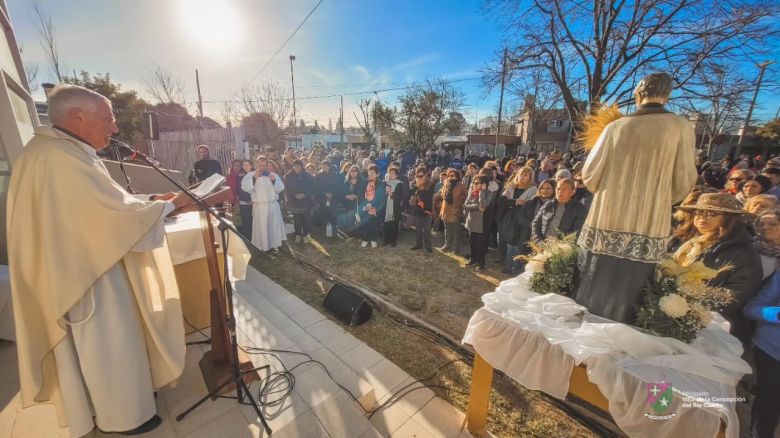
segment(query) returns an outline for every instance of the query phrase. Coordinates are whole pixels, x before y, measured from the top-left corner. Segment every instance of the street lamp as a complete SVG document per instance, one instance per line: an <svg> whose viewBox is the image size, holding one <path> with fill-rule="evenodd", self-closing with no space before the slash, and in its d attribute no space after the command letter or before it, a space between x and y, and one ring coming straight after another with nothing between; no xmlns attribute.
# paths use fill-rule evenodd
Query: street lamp
<svg viewBox="0 0 780 438"><path fill-rule="evenodd" d="M297 136L298 138L297 126L296 103L295 97L294 78L293 62L296 58L295 55L290 55L289 58L290 59L291 71L292 94L293 100L293 119L294 133L296 146L299 146Z"/></svg>

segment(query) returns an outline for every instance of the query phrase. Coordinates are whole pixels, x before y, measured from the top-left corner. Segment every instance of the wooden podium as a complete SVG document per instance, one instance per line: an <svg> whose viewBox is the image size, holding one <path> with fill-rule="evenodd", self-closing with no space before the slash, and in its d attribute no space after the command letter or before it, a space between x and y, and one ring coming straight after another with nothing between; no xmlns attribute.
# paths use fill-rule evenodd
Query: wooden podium
<svg viewBox="0 0 780 438"><path fill-rule="evenodd" d="M200 222L203 239L210 285L209 297L210 305L211 337L211 349L205 353L199 362L201 372L208 390L211 393L221 385L232 378L233 366L233 357L229 331L227 306L233 303L226 303L226 296L224 288L223 275L229 275L229 272L221 272L218 254L219 243L215 239L214 227L210 216L197 205L193 203L180 208L169 214L173 216L180 213L200 210ZM239 368L243 373L244 381L248 383L258 378L256 372L250 372L255 368L249 358L242 350L238 349ZM230 187L223 187L203 199L209 205L214 205L229 202L232 198ZM221 393L229 392L235 388L235 384L230 384L223 389ZM228 257L223 250L222 257Z"/></svg>

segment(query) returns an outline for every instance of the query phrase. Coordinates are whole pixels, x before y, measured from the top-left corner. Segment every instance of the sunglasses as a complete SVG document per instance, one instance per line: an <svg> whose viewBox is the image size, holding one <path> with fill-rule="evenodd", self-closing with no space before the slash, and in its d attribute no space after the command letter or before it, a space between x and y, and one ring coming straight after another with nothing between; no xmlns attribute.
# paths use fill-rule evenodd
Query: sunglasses
<svg viewBox="0 0 780 438"><path fill-rule="evenodd" d="M744 180L743 178L736 177L733 177L729 178L729 181L736 181L740 182Z"/></svg>
<svg viewBox="0 0 780 438"><path fill-rule="evenodd" d="M697 217L708 219L716 217L721 216L724 214L720 212L698 210L693 214Z"/></svg>

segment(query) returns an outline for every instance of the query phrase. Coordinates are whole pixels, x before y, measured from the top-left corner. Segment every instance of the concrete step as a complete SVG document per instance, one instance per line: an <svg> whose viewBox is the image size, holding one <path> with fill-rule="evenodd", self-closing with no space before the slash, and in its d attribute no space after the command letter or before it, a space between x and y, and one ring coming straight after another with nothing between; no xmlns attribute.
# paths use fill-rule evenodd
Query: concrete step
<svg viewBox="0 0 780 438"><path fill-rule="evenodd" d="M249 267L244 281L235 281L238 324L247 340L253 345L304 352L325 365L333 378L352 393L368 411L388 400L395 392L410 384L409 388L423 386L398 366L352 335L319 311L309 306L263 274ZM316 364L308 363L295 369L296 382L294 395L308 406L332 436L389 437L469 437L463 427L465 415L428 389L419 389L378 411L370 420L350 396L330 379L323 368ZM280 358L289 369L306 360L302 355L280 354ZM265 357L258 359L258 366L267 363L275 370L281 370L278 360Z"/></svg>

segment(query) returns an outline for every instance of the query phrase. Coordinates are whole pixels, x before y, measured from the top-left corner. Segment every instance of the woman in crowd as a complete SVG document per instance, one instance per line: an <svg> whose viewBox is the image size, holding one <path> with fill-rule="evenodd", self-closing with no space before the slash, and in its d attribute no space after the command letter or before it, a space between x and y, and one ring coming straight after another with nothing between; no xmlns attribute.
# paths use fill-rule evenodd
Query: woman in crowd
<svg viewBox="0 0 780 438"><path fill-rule="evenodd" d="M507 181L512 178L512 177L518 168L518 164L515 160L509 159L505 164L503 168L503 173L505 176Z"/></svg>
<svg viewBox="0 0 780 438"><path fill-rule="evenodd" d="M668 247L668 251L673 252L677 250L683 243L687 242L696 236L697 231L694 225L694 220L695 216L694 211L679 209L672 214L673 227L672 238ZM692 190L680 204L682 206L691 206L695 205L702 193L714 193L713 189L707 189L698 185Z"/></svg>
<svg viewBox="0 0 780 438"><path fill-rule="evenodd" d="M313 162L308 162L305 167L305 169L306 173L307 173L313 177L315 177L317 173L317 165Z"/></svg>
<svg viewBox="0 0 780 438"><path fill-rule="evenodd" d="M315 193L315 189L312 176L304 171L304 166L302 160L298 159L293 160L292 169L284 178L286 201L286 208L293 214L295 233L295 242L300 243L304 241L310 242L310 234L309 213L313 206L313 201Z"/></svg>
<svg viewBox="0 0 780 438"><path fill-rule="evenodd" d="M349 218L347 222L355 222L350 229L353 230L359 226L362 220L360 209L360 204L365 193L365 180L360 177L360 168L356 165L352 165L349 169L345 178L342 192L344 196L344 202L347 218ZM355 220L349 220L353 218Z"/></svg>
<svg viewBox="0 0 780 438"><path fill-rule="evenodd" d="M416 233L416 242L412 250L417 250L424 247L428 253L432 252L431 231L433 212L433 201L434 189L432 181L428 178L424 167L418 167L415 172L415 185L411 192L411 205Z"/></svg>
<svg viewBox="0 0 780 438"><path fill-rule="evenodd" d="M240 188L240 185L245 175L250 174L254 172L254 167L251 160L246 159L241 161L241 179L239 180L238 201L241 219L241 226L239 230L246 238L251 240L252 230L252 205L251 194Z"/></svg>
<svg viewBox="0 0 780 438"><path fill-rule="evenodd" d="M763 275L761 258L753 243L753 239L747 230L742 217L744 213L736 198L727 194L704 193L698 199L695 205L679 207L680 209L695 212L694 225L697 231L695 237L681 245L674 255L675 260L683 266L688 266L701 260L707 267L714 269L730 268L719 273L710 283L713 286L723 287L731 291L734 300L720 312L731 324L731 333L745 344L750 340L750 327L742 314L742 307L758 293Z"/></svg>
<svg viewBox="0 0 780 438"><path fill-rule="evenodd" d="M230 170L226 178L226 184L230 187L232 196L231 204L238 205L238 198L241 182L244 174L242 171L242 160L237 159L232 161L231 165Z"/></svg>
<svg viewBox="0 0 780 438"><path fill-rule="evenodd" d="M724 190L720 193L728 193L733 195L737 195L740 191L741 184L747 181L752 179L756 175L751 171L743 169L735 168L729 173Z"/></svg>
<svg viewBox="0 0 780 438"><path fill-rule="evenodd" d="M484 212L483 216L484 230L483 232L486 239L486 247L498 248L498 237L497 235L498 229L497 223L500 218L496 217L502 213L498 211L497 199L501 192L502 188L496 178L498 174L498 169L494 161L488 161L478 174L485 175L487 182L487 186L489 201L489 206ZM503 254L499 252L499 258L503 261Z"/></svg>
<svg viewBox="0 0 780 438"><path fill-rule="evenodd" d="M541 168L537 174L537 180L542 181L546 179L553 178L554 165L553 162L548 159L544 159L541 163Z"/></svg>
<svg viewBox="0 0 780 438"><path fill-rule="evenodd" d="M773 438L780 418L780 273L775 272L755 298L749 301L744 308L744 316L758 323L753 340L754 346L753 350L756 384L756 390L751 413L752 425L751 430L756 431L756 438Z"/></svg>
<svg viewBox="0 0 780 438"><path fill-rule="evenodd" d="M364 194L362 198L365 202L361 210L363 218L360 228L361 232L361 247L365 248L370 244L372 248L376 248L378 245L377 241L383 225L386 191L384 183L379 178L379 167L372 163L367 170L367 178L365 186Z"/></svg>
<svg viewBox="0 0 780 438"><path fill-rule="evenodd" d="M452 167L447 172L447 176L441 191L442 204L439 216L444 224L445 230L444 236L445 240L444 246L439 249L443 252L449 252L457 254L461 248L461 235L460 225L462 218L462 208L467 196L467 188L461 181L460 172Z"/></svg>
<svg viewBox="0 0 780 438"><path fill-rule="evenodd" d="M749 213L758 216L765 212L771 211L777 208L779 203L778 198L770 194L759 194L747 200L744 205L744 210Z"/></svg>
<svg viewBox="0 0 780 438"><path fill-rule="evenodd" d="M737 200L743 205L750 199L755 196L765 193L770 190L773 186L768 177L762 175L758 175L749 180L745 181L741 185L740 191L736 195Z"/></svg>
<svg viewBox="0 0 780 438"><path fill-rule="evenodd" d="M384 220L383 233L384 235L383 246L387 246L396 247L399 230L399 223L402 216L402 208L404 193L405 191L403 182L398 177L398 167L392 166L388 168L385 180L385 188L387 193Z"/></svg>
<svg viewBox="0 0 780 438"><path fill-rule="evenodd" d="M546 203L539 211L533 221L531 228L532 233L531 238L536 241L552 237L556 238L566 235L579 232L584 224L587 215L587 211L583 205L573 200L574 190L575 192L574 183L571 179L563 179L557 182L555 193L555 199Z"/></svg>
<svg viewBox="0 0 780 438"><path fill-rule="evenodd" d="M347 160L343 162L340 168L340 174L346 181L349 172L353 164L352 162Z"/></svg>
<svg viewBox="0 0 780 438"><path fill-rule="evenodd" d="M520 243L522 224L523 208L537 193L534 171L529 167L521 167L514 175L507 184L499 200L505 211L499 229L499 237L507 246L504 262L504 268L502 272L508 275L513 275L515 271L521 265L513 259L520 254Z"/></svg>
<svg viewBox="0 0 780 438"><path fill-rule="evenodd" d="M766 278L773 274L780 266L780 210L772 210L763 213L759 216L756 222L756 233L755 244L756 248L760 254L763 271L763 278Z"/></svg>
<svg viewBox="0 0 780 438"><path fill-rule="evenodd" d="M478 171L478 167L475 163L471 162L467 164L464 176L463 177L462 183L467 190L471 187L472 179L477 175Z"/></svg>
<svg viewBox="0 0 780 438"><path fill-rule="evenodd" d="M485 234L486 225L484 221L484 212L490 207L491 197L488 187L488 177L483 174L478 174L473 180L466 200L464 203L463 208L466 214L466 227L469 232L470 259L465 267L474 267L479 271L484 269L486 261L485 257L487 249L487 240Z"/></svg>

